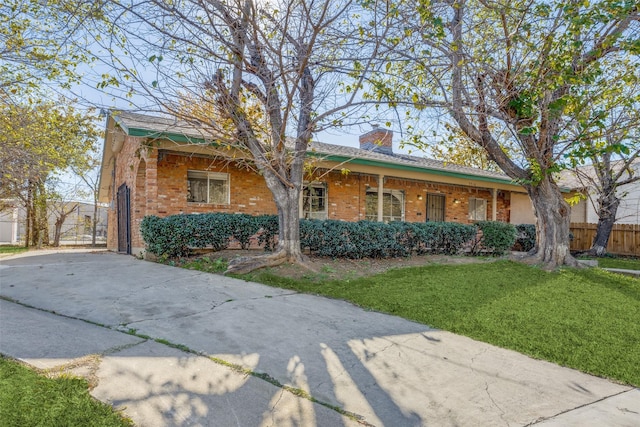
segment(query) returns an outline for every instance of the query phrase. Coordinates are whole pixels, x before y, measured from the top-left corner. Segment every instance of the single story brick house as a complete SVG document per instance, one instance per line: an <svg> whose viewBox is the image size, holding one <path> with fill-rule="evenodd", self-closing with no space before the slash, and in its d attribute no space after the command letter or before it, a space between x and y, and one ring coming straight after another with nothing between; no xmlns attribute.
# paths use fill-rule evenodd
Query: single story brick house
<svg viewBox="0 0 640 427"><path fill-rule="evenodd" d="M261 175L220 156L221 150L194 125L174 119L124 112L112 112L107 119L98 200L109 204L108 248L115 251L137 254L145 248L140 233L140 222L145 215L161 216L211 212L245 213L253 215L276 213L276 206ZM513 200L529 201L525 190L503 174L449 164L426 158L393 152L393 132L375 127L360 137L360 149L312 141L308 155L315 167L313 175L307 177L300 204L302 217L351 221L365 220L384 221L399 220L416 222L427 221L447 221L465 223L486 219L517 223L523 223L521 216L531 216L531 212L511 212Z"/></svg>

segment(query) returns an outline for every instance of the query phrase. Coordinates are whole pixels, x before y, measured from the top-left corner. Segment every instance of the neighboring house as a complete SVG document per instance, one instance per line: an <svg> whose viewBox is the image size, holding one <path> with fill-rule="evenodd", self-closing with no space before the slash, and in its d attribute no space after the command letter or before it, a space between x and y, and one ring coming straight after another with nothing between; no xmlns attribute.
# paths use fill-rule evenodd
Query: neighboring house
<svg viewBox="0 0 640 427"><path fill-rule="evenodd" d="M511 198L510 222L513 224L536 224L536 219L532 202L528 194L523 192L524 193L512 193Z"/></svg>
<svg viewBox="0 0 640 427"><path fill-rule="evenodd" d="M18 243L18 219L19 209L14 202L8 201L3 201L2 205L3 209L0 213L0 244L10 244L14 245Z"/></svg>
<svg viewBox="0 0 640 427"><path fill-rule="evenodd" d="M616 224L640 224L640 182L635 182L621 186L616 189L616 194L621 198L616 217ZM558 180L559 185L580 193L586 195L590 194L595 201L597 201L597 195L593 185L589 182L596 179L594 168L590 164L579 168L577 172L569 170L563 171ZM571 223L598 223L597 206L588 198L582 200L571 208ZM637 160L630 165L635 176L640 175L640 160ZM621 162L615 163L614 161L613 165L614 169Z"/></svg>
<svg viewBox="0 0 640 427"><path fill-rule="evenodd" d="M61 245L87 244L92 242L92 223L94 208L94 204L82 202L77 202L77 206L67 217L61 229ZM13 244L24 243L26 228L26 212L24 207L16 204L14 207L10 207L0 212L0 244ZM107 208L99 205L98 210L96 231L97 241L104 244L107 233ZM54 238L55 224L56 219L52 213L48 218L49 238L52 243ZM70 206L74 202L66 202Z"/></svg>
<svg viewBox="0 0 640 427"><path fill-rule="evenodd" d="M109 205L108 249L137 254L145 248L140 233L140 222L144 216L220 212L258 214L276 214L276 206L262 177L257 173L228 160L229 151L222 151L209 136L203 134L197 127L182 121L131 113L120 112L110 114L107 121L100 181L99 201ZM386 221L449 221L465 223L488 219L509 222L512 197L527 197L524 189L505 175L393 152L392 131L376 128L360 137L360 149L317 142L311 144L307 157L316 170L307 178L300 203L302 217L351 221L365 220Z"/></svg>

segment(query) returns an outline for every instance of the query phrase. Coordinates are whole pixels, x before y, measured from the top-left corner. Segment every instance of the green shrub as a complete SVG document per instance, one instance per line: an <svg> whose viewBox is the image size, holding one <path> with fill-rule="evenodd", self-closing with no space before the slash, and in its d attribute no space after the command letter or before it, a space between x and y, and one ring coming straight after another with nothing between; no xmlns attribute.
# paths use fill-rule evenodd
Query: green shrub
<svg viewBox="0 0 640 427"><path fill-rule="evenodd" d="M512 250L527 252L533 249L535 245L536 241L536 228L534 224L520 224L516 225L515 224L517 237L514 245Z"/></svg>
<svg viewBox="0 0 640 427"><path fill-rule="evenodd" d="M182 215L174 215L163 218L152 216L146 216L141 223L141 232L148 251L157 255L170 258L187 256L192 248L211 248L217 251L227 248L232 238L236 239L244 250L249 248L251 236L257 234L268 221L265 217L255 217L245 214L210 213L206 214ZM273 236L268 240L273 245ZM276 235L277 233L277 218L276 221Z"/></svg>
<svg viewBox="0 0 640 427"><path fill-rule="evenodd" d="M254 218L257 224L259 232L258 237L258 243L260 246L264 246L265 251L272 251L275 249L276 239L279 233L278 215L261 215Z"/></svg>
<svg viewBox="0 0 640 427"><path fill-rule="evenodd" d="M441 222L435 223L420 223L392 222L388 224L368 221L350 222L331 220L322 221L316 220L301 220L301 247L309 249L311 253L321 256L358 259L367 257L372 258L383 258L408 256L414 253L444 253L451 254L459 252L476 234L475 226L462 224Z"/></svg>
<svg viewBox="0 0 640 427"><path fill-rule="evenodd" d="M155 216L146 216L141 223L141 234L146 243L148 251L157 255L172 258L186 255L189 251L188 242L192 227L173 217L160 218Z"/></svg>
<svg viewBox="0 0 640 427"><path fill-rule="evenodd" d="M239 242L242 249L249 249L250 245L250 238L258 233L260 229L260 224L256 217L251 216L247 214L228 214L229 229L233 237Z"/></svg>
<svg viewBox="0 0 640 427"><path fill-rule="evenodd" d="M397 224L398 229L397 238L402 245L407 247L409 253L414 252L420 254L432 253L437 254L454 254L463 250L465 245L473 239L477 231L476 227L473 225L445 222L409 223L400 222L392 224Z"/></svg>
<svg viewBox="0 0 640 427"><path fill-rule="evenodd" d="M454 223L439 222L437 223L426 223L427 233L433 233L428 242L431 246L432 252L448 254L454 254L461 251L465 244L469 243L477 234L477 229L475 225L471 225Z"/></svg>
<svg viewBox="0 0 640 427"><path fill-rule="evenodd" d="M490 252L495 255L502 255L513 246L516 240L516 228L512 224L495 221L479 221L476 224L482 233L477 245L476 244L474 252L485 251Z"/></svg>
<svg viewBox="0 0 640 427"><path fill-rule="evenodd" d="M312 253L317 253L323 244L323 227L324 221L315 219L304 219L300 221L300 231L301 245L302 249L308 249Z"/></svg>
<svg viewBox="0 0 640 427"><path fill-rule="evenodd" d="M211 247L215 250L221 250L228 247L229 239L232 235L232 224L230 221L232 216L228 214L200 214L198 215L177 215L166 218L171 221L176 221L176 228L183 224L190 232L190 236L181 236L186 242L186 248L198 248Z"/></svg>
<svg viewBox="0 0 640 427"><path fill-rule="evenodd" d="M150 215L152 216L145 216L141 223L141 234L146 246L147 251L156 254L160 254L163 248L161 233L162 229L160 225L163 223L162 219L156 216Z"/></svg>
<svg viewBox="0 0 640 427"><path fill-rule="evenodd" d="M368 221L350 222L331 220L310 220L302 219L300 223L301 248L309 250L313 254L335 258L381 258L409 256L414 253L442 253L451 254L461 251L467 243L471 241L476 234L476 226L453 223L417 223L393 222L388 224ZM211 213L191 215L174 215L163 218L148 216L144 218L141 225L142 235L146 243L148 251L162 257L172 258L186 256L193 248L212 248L217 251L227 248L232 238L236 239L244 250L249 248L251 236L257 236L257 243L267 251L274 250L279 229L277 216L272 215L252 216L244 214Z"/></svg>

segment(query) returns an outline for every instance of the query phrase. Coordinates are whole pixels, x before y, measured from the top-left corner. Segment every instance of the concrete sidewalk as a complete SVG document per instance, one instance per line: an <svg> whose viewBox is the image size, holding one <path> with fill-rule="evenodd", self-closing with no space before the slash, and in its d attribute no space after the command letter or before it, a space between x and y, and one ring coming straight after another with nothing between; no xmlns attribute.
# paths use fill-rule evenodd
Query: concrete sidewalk
<svg viewBox="0 0 640 427"><path fill-rule="evenodd" d="M367 424L383 426L572 425L640 426L640 391L483 343L394 317L363 310L345 302L295 293L248 282L145 262L131 257L102 252L43 255L0 260L0 295L17 302L0 300L0 352L42 368L65 369L87 377L94 386L93 395L122 409L140 426L288 426L330 426ZM145 337L159 339L194 350L185 352ZM240 365L256 374L248 375L226 365Z"/></svg>

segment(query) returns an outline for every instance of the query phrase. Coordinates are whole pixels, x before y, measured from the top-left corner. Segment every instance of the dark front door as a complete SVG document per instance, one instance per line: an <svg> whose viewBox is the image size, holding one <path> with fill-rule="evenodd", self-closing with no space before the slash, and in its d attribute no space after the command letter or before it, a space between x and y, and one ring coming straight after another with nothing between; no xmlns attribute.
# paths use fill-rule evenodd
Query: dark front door
<svg viewBox="0 0 640 427"><path fill-rule="evenodd" d="M129 254L131 253L130 213L130 190L124 183L118 188L117 197L117 216L118 238L118 252Z"/></svg>
<svg viewBox="0 0 640 427"><path fill-rule="evenodd" d="M437 194L427 194L426 219L426 221L445 221L445 196Z"/></svg>

